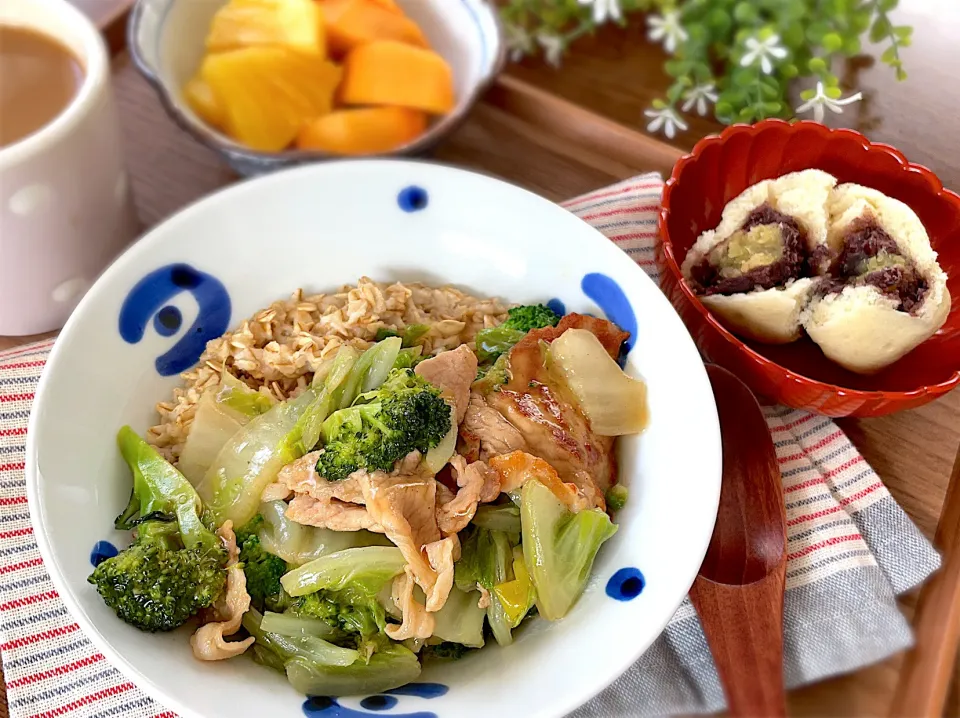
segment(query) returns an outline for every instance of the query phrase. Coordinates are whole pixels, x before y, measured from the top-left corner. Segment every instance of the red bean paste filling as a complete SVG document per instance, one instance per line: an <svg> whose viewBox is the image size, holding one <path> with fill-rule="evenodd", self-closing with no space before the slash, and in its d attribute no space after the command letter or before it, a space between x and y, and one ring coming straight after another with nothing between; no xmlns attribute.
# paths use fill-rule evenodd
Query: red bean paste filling
<svg viewBox="0 0 960 718"><path fill-rule="evenodd" d="M768 289L786 284L790 280L797 279L810 271L805 250L806 246L805 233L793 218L778 211L765 202L752 211L741 226L743 232L759 225L778 225L782 239L783 251L780 259L770 264L752 269L736 277L722 277L717 269L706 256L690 271L697 292L704 295L727 295L752 291L757 288Z"/></svg>
<svg viewBox="0 0 960 718"><path fill-rule="evenodd" d="M928 287L927 282L919 273L913 263L902 254L894 239L872 219L863 218L852 223L845 236L842 249L831 267L829 276L820 282L817 293L823 296L841 292L845 286L874 286L885 295L899 301L897 310L914 314L921 306ZM881 252L904 258L904 266L885 267L861 274L861 265L868 260L877 256Z"/></svg>

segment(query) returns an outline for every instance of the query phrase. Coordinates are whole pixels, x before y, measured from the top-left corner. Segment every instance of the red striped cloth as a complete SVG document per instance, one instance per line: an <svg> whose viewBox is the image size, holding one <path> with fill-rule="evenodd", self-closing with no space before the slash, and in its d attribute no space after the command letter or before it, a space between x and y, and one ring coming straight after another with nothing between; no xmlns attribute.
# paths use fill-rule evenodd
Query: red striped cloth
<svg viewBox="0 0 960 718"><path fill-rule="evenodd" d="M0 353L0 643L11 717L96 716L175 717L145 695L116 671L83 635L66 610L43 567L29 519L24 478L26 428L34 390L53 342L47 342ZM911 535L909 551L895 546L903 536L889 536L890 527L902 534L910 524L876 475L832 420L779 407L765 409L783 475L789 531L788 588L795 589L859 567L880 567L893 590L901 591L925 577L936 565L936 555L924 540ZM564 206L603 232L656 279L653 255L661 181L658 175L644 175L567 202ZM645 689L650 711L641 706L629 712L640 716L666 706L688 710L709 707L709 702L693 700L675 705L664 701L656 686ZM583 709L600 716L617 686ZM679 625L690 617L690 605L683 605L671 625ZM790 643L791 627L789 616L785 632Z"/></svg>

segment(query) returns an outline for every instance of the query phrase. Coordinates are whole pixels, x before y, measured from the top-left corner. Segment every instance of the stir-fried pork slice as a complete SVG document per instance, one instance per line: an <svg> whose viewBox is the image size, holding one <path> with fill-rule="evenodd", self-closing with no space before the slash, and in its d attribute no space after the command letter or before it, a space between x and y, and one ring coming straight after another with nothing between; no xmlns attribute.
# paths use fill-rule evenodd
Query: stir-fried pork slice
<svg viewBox="0 0 960 718"><path fill-rule="evenodd" d="M500 479L497 473L481 462L474 462L470 466L479 464L482 468L483 479L483 483L480 489L480 494L479 499L480 503L488 503L497 499L501 495Z"/></svg>
<svg viewBox="0 0 960 718"><path fill-rule="evenodd" d="M423 589L427 599L427 610L433 612L442 607L449 594L449 590L422 550L425 546L441 540L436 514L436 502L437 482L432 478L414 474L373 472L359 471L352 475L359 481L368 513L377 524L382 527L385 534L402 552L418 585Z"/></svg>
<svg viewBox="0 0 960 718"><path fill-rule="evenodd" d="M449 503L454 500L457 494L449 488L443 483L438 480L437 485L436 501L438 509L438 517L442 506ZM438 526L439 524L439 518L438 520Z"/></svg>
<svg viewBox="0 0 960 718"><path fill-rule="evenodd" d="M313 452L287 465L279 472L276 490L272 490L273 495L279 496L282 489L296 493L286 510L286 517L299 523L339 531L355 531L363 529L382 532L382 530L370 516L363 505L364 501L363 494L357 479L352 475L341 481L327 481L316 472L317 452Z"/></svg>
<svg viewBox="0 0 960 718"><path fill-rule="evenodd" d="M458 424L463 421L470 395L470 387L476 377L478 364L475 354L464 344L456 349L443 352L419 363L415 369L415 373L441 390L445 398L450 401L456 410L456 420Z"/></svg>
<svg viewBox="0 0 960 718"><path fill-rule="evenodd" d="M605 437L594 434L579 409L564 399L547 384L535 383L523 392L504 389L488 396L490 406L498 410L523 435L527 451L548 461L568 481L582 487L585 493L603 493L616 479L616 463L613 451L614 437Z"/></svg>
<svg viewBox="0 0 960 718"><path fill-rule="evenodd" d="M491 470L484 462L478 461L468 464L462 456L456 455L450 460L459 490L455 495L445 487L438 489L438 501L437 520L441 532L446 536L458 533L473 519L479 503L492 501L500 495L500 486L498 474Z"/></svg>
<svg viewBox="0 0 960 718"><path fill-rule="evenodd" d="M460 428L460 437L462 444L460 453L469 461L484 460L494 456L526 448L526 444L522 435L501 413L487 405L483 396L475 392L471 394L464 420Z"/></svg>
<svg viewBox="0 0 960 718"><path fill-rule="evenodd" d="M428 561L436 576L433 593L435 597L443 597L442 602L431 605L430 595L428 594L427 611L437 611L443 606L452 588L454 581L454 563L460 556L461 547L458 536L452 535L439 541L427 544L424 548Z"/></svg>
<svg viewBox="0 0 960 718"><path fill-rule="evenodd" d="M291 489L285 485L278 482L274 482L265 487L261 495L261 502L269 502L288 499L293 493Z"/></svg>
<svg viewBox="0 0 960 718"><path fill-rule="evenodd" d="M243 615L250 607L250 597L246 590L245 575L239 563L239 552L232 526L232 521L227 521L217 530L228 555L226 588L224 592L216 601L213 608L214 620L200 627L191 638L191 644L194 655L197 659L208 661L223 660L242 654L253 644L255 638L249 637L241 641L227 642L224 637L232 635L239 629Z"/></svg>
<svg viewBox="0 0 960 718"><path fill-rule="evenodd" d="M501 491L508 493L520 489L525 482L531 479L537 479L573 512L595 507L606 508L602 495L587 496L576 484L563 482L555 468L543 459L521 451L516 452L491 458L488 465L499 475Z"/></svg>
<svg viewBox="0 0 960 718"><path fill-rule="evenodd" d="M566 481L575 483L589 494L602 493L614 483L616 476L616 463L613 451L614 438L594 434L579 408L566 398L562 390L549 375L544 365L540 341L551 342L569 328L583 328L594 333L611 356L617 357L622 343L630 336L608 321L576 314L564 316L558 326L531 331L513 347L509 356L511 380L498 391L485 396L488 406L495 409L510 422L523 438L528 451L547 460Z"/></svg>
<svg viewBox="0 0 960 718"><path fill-rule="evenodd" d="M321 501L329 501L333 499L344 502L359 504L363 504L363 494L357 481L352 475L340 481L329 481L319 475L316 470L316 466L320 451L308 454L282 468L278 474L277 483L298 494L307 494Z"/></svg>
<svg viewBox="0 0 960 718"><path fill-rule="evenodd" d="M415 599L413 590L416 583L413 576L411 568L408 564L403 574L395 578L392 587L392 599L396 607L400 610L402 617L401 625L388 625L385 630L388 637L397 641L403 641L409 639L417 639L424 640L432 636L435 628L435 617L427 609Z"/></svg>
<svg viewBox="0 0 960 718"><path fill-rule="evenodd" d="M364 505L347 503L334 499L327 501L322 501L305 494L301 494L294 497L289 503L285 514L287 518L298 523L338 531L352 531L367 530L383 534L383 529L371 516Z"/></svg>

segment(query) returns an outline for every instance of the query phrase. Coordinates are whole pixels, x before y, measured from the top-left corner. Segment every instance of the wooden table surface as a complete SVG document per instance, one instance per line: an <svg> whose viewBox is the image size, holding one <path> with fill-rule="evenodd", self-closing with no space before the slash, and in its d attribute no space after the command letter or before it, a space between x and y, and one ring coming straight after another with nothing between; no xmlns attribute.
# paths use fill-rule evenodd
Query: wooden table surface
<svg viewBox="0 0 960 718"><path fill-rule="evenodd" d="M960 96L953 75L960 52L960 4L955 0L905 0L896 12L898 21L915 26L915 44L902 55L911 78L898 84L887 67L867 61L854 63L845 74L865 94L865 103L839 118L829 117L832 124L856 127L872 138L897 146L912 160L936 170L946 186L960 190ZM841 421L841 425L923 532L932 539L960 438L960 391L925 407L885 418ZM481 106L460 132L437 153L440 160L481 168L539 192L552 199L561 199L622 178L639 170L670 170L665 158L644 168L588 156L578 148L563 147L494 108ZM607 28L577 43L559 71L529 59L508 72L635 129L644 129L643 111L666 86L662 52L646 43L643 24L637 21L628 29ZM187 183L175 176L183 162L183 138L171 124L162 129L171 139L137 155L135 129L144 121L161 115L154 97L130 67L123 68L117 76L129 163L151 167L153 178L130 166L144 224L154 223L194 198L198 181L208 191L230 180L229 173L201 148L189 145L191 174ZM887 715L903 657L899 656L860 671L793 691L788 701L791 716L872 716ZM701 136L720 129L713 121L698 119L675 141L680 148L687 149ZM120 0L76 0L96 18L106 17ZM0 350L26 343L37 337L0 337ZM955 688L944 715L960 715L960 699ZM907 616L911 615L916 597L909 594L901 602ZM5 696L0 695L0 716L6 715Z"/></svg>

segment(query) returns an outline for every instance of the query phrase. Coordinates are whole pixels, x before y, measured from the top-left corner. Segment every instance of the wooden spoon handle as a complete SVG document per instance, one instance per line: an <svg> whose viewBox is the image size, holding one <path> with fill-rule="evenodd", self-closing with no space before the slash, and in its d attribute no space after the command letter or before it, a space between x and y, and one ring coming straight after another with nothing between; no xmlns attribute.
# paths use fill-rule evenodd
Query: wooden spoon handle
<svg viewBox="0 0 960 718"><path fill-rule="evenodd" d="M935 544L943 555L943 563L940 569L922 590L914 617L915 647L907 656L903 666L890 714L894 718L907 715L919 718L938 718L944 714L944 704L953 678L956 674L955 665L960 634L960 451L958 451L937 530Z"/></svg>
<svg viewBox="0 0 960 718"><path fill-rule="evenodd" d="M785 694L783 679L783 636L782 617L785 570L785 565L759 581L743 586L732 586L715 583L698 576L690 592L691 599L699 614L725 692L730 715L748 718L780 718L786 715Z"/></svg>

